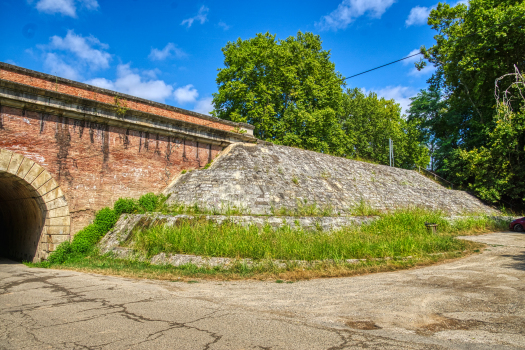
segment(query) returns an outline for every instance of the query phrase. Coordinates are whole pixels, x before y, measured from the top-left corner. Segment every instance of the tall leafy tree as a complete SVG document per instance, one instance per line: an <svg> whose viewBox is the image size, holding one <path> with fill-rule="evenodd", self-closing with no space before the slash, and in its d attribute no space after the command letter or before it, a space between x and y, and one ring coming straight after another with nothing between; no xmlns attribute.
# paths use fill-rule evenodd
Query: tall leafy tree
<svg viewBox="0 0 525 350"><path fill-rule="evenodd" d="M309 33L299 33L282 41L269 34L257 34L254 38L227 43L223 50L225 68L219 69L217 79L218 91L213 98L215 116L232 121L249 123L255 126L254 134L258 138L276 143L342 156L372 161L388 165L388 139L392 138L395 142L396 166L410 168L428 163L427 150L419 144L419 132L413 123L407 123L401 116L399 105L393 100L380 99L374 94L366 96L358 89L343 91L344 79L330 60L330 52L323 49L320 37Z"/></svg>
<svg viewBox="0 0 525 350"><path fill-rule="evenodd" d="M417 125L418 121L406 121L401 114L401 107L393 100L387 100L372 92L367 95L360 89L347 89L345 96L344 107L341 124L350 141L349 154L352 158L371 160L381 164L389 164L389 138L394 142L394 166L411 169L418 166L426 167L429 162L428 149L422 145L422 137Z"/></svg>
<svg viewBox="0 0 525 350"><path fill-rule="evenodd" d="M330 52L323 49L320 37L311 33L298 32L296 37L292 36L284 40L279 40L272 34L257 34L254 38L229 42L223 49L225 68L220 69L217 76L218 92L213 97L214 115L221 118L238 122L246 122L255 126L254 134L258 138L285 145L294 146L344 156L347 145L347 138L339 124L339 116L342 106L344 80L340 73L335 71L335 66L330 60Z"/></svg>
<svg viewBox="0 0 525 350"><path fill-rule="evenodd" d="M523 72L525 64L525 2L516 0L470 0L469 5L461 4L454 7L441 3L429 14L428 23L437 32L435 36L436 44L430 48L421 47L426 59L436 67L436 72L429 81L429 88L421 92L413 101L408 120L418 120L420 128L428 143L434 142L434 155L436 170L454 182L475 191L482 198L493 202L511 200L515 201L520 192L513 185L521 182L519 175L515 176L516 163L510 167L510 152L503 157L503 147L519 147L519 136L513 132L521 129L518 114L503 123L494 96L495 80L516 68ZM507 104L514 111L519 111L523 101L516 99ZM506 76L499 84L508 85L512 82L512 76ZM507 163L501 163L505 158Z"/></svg>

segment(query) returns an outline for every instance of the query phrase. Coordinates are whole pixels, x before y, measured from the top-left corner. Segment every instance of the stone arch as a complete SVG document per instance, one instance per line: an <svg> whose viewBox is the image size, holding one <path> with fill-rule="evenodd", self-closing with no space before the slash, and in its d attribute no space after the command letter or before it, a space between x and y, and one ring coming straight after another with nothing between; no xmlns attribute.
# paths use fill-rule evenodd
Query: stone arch
<svg viewBox="0 0 525 350"><path fill-rule="evenodd" d="M36 262L46 258L62 242L70 239L70 223L69 206L64 194L59 185L48 172L41 165L22 155L5 149L0 149L0 255L20 260Z"/></svg>

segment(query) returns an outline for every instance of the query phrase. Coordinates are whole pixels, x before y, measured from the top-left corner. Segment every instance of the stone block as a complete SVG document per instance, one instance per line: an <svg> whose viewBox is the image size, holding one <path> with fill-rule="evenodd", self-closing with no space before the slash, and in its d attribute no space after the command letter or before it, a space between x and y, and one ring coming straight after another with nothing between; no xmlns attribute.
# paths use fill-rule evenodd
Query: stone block
<svg viewBox="0 0 525 350"><path fill-rule="evenodd" d="M68 203L64 196L57 198L46 203L45 204L47 208L48 211L66 206L68 206Z"/></svg>
<svg viewBox="0 0 525 350"><path fill-rule="evenodd" d="M27 174L31 168L34 164L34 161L33 161L28 158L24 158L21 165L20 166L17 173L17 176L23 179Z"/></svg>
<svg viewBox="0 0 525 350"><path fill-rule="evenodd" d="M60 244L71 239L69 235L48 235L48 251L50 252L55 251Z"/></svg>
<svg viewBox="0 0 525 350"><path fill-rule="evenodd" d="M0 149L0 171L7 171L12 156L12 152L5 149Z"/></svg>
<svg viewBox="0 0 525 350"><path fill-rule="evenodd" d="M70 233L70 226L47 226L47 231L46 231L48 235L69 235Z"/></svg>
<svg viewBox="0 0 525 350"><path fill-rule="evenodd" d="M61 217L68 216L69 214L69 210L68 206L64 206L59 208L50 210L47 213L47 218Z"/></svg>
<svg viewBox="0 0 525 350"><path fill-rule="evenodd" d="M53 179L52 178L40 187L38 188L37 192L42 196L59 186L57 182Z"/></svg>
<svg viewBox="0 0 525 350"><path fill-rule="evenodd" d="M20 154L16 153L13 153L7 171L8 172L14 175L16 175L21 164L24 159L24 156Z"/></svg>
<svg viewBox="0 0 525 350"><path fill-rule="evenodd" d="M60 197L64 197L64 194L60 188L61 187L58 187L53 190L42 196L43 201L47 203L56 199Z"/></svg>
<svg viewBox="0 0 525 350"><path fill-rule="evenodd" d="M44 171L30 184L36 189L38 189L52 178L50 174L46 171Z"/></svg>
<svg viewBox="0 0 525 350"><path fill-rule="evenodd" d="M61 217L53 217L46 219L46 225L51 226L49 227L56 226L69 226L71 223L70 216L65 216Z"/></svg>
<svg viewBox="0 0 525 350"><path fill-rule="evenodd" d="M44 170L39 164L35 163L28 172L26 176L25 175L24 180L31 184Z"/></svg>

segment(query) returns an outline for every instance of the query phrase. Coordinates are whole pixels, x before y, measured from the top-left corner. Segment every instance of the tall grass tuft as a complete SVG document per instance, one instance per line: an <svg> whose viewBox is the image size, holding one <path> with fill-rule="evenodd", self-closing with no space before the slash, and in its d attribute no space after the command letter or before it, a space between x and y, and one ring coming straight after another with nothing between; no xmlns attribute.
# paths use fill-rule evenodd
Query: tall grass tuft
<svg viewBox="0 0 525 350"><path fill-rule="evenodd" d="M332 232L312 232L286 227L275 229L269 226L262 227L252 226L245 227L228 222L219 225L206 221L181 221L175 226L157 226L137 232L133 239L133 247L151 257L161 252L237 258L298 260L353 259L416 256L435 253L466 250L467 242L453 238L460 234L482 231L496 230L498 224L486 216L480 216L463 218L451 223L445 217L444 213L418 209L403 209L391 213L387 213L377 220L362 226L348 227ZM439 228L438 234L429 233L425 226L425 222L437 223Z"/></svg>

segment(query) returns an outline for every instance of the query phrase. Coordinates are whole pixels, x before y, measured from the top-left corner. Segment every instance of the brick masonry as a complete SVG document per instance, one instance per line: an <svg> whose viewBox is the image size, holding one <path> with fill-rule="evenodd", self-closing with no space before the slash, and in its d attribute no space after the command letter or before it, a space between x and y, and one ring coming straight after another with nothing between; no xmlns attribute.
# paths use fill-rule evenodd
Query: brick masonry
<svg viewBox="0 0 525 350"><path fill-rule="evenodd" d="M199 125L205 125L212 128L227 131L233 131L237 126L230 123L193 112L180 110L180 109L130 96L84 84L50 76L40 73L26 70L22 70L16 67L2 63L0 65L0 79L59 93L113 105L115 96L121 96L123 104L129 109L144 112L188 122Z"/></svg>
<svg viewBox="0 0 525 350"><path fill-rule="evenodd" d="M120 197L137 197L148 192L161 192L181 170L200 168L217 156L223 147L215 145L200 143L172 137L148 133L36 112L1 106L0 112L0 148L12 151L34 161L47 170L61 187L69 204L71 219L71 232L75 233L91 221L96 210L110 205Z"/></svg>

